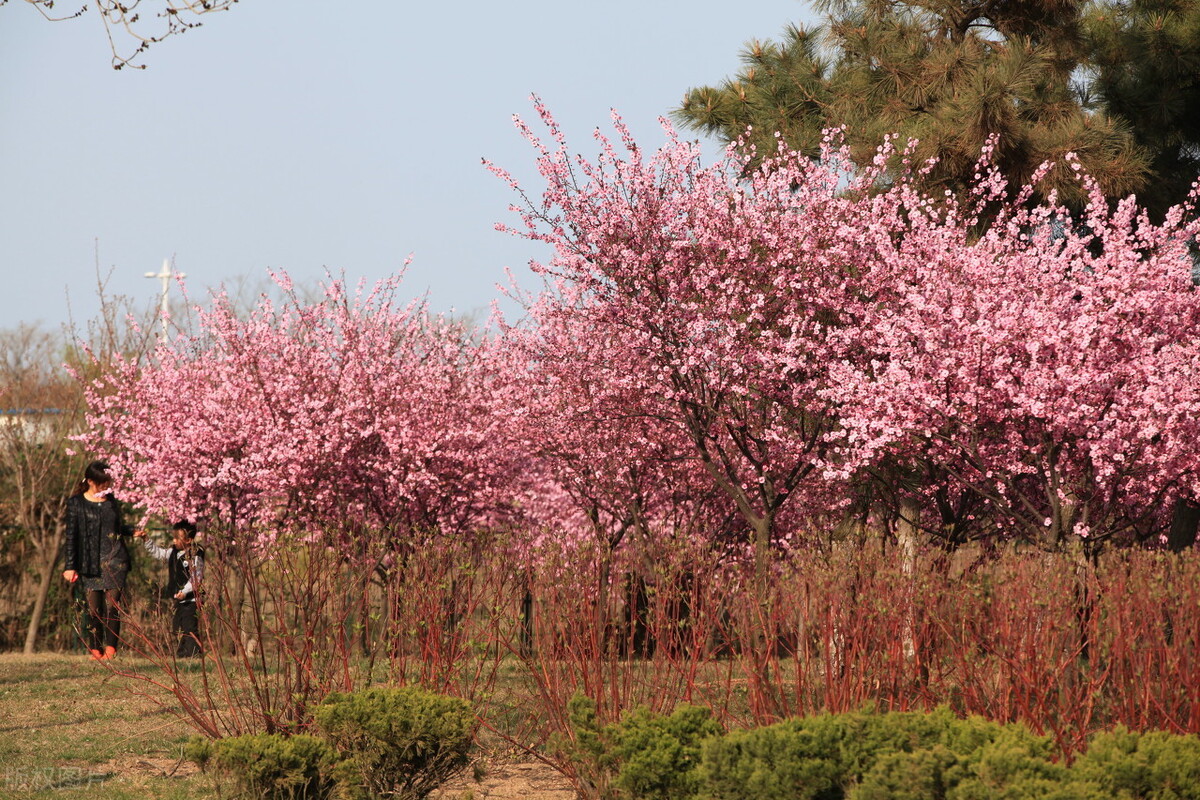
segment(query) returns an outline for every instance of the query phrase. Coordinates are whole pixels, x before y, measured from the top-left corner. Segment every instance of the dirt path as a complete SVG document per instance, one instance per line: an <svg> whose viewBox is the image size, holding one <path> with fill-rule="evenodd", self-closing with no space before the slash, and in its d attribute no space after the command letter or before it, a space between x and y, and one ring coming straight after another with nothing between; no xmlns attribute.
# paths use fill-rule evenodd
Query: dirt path
<svg viewBox="0 0 1200 800"><path fill-rule="evenodd" d="M575 800L575 792L561 774L545 764L536 762L491 764L480 781L475 781L469 771L462 776L452 780L431 796L435 800L459 800L463 798L474 800ZM189 761L152 756L126 756L110 761L98 769L105 774L137 776L147 779L181 779L193 776L198 772L197 766Z"/></svg>
<svg viewBox="0 0 1200 800"><path fill-rule="evenodd" d="M547 765L539 762L491 764L484 778L476 783L468 773L464 778L451 781L432 796L437 800L457 800L464 797L470 797L474 800L506 800L510 798L521 798L525 800L575 800L575 792L563 776Z"/></svg>

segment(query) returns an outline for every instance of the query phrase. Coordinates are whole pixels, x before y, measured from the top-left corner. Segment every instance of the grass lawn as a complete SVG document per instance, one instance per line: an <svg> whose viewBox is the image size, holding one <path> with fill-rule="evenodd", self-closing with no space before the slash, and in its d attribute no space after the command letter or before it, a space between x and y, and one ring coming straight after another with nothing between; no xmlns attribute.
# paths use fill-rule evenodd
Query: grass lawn
<svg viewBox="0 0 1200 800"><path fill-rule="evenodd" d="M81 655L0 653L0 800L73 800L218 800L215 782L181 757L183 745L196 730L141 692L152 689L147 684L113 674L108 668ZM565 779L541 762L504 758L490 760L486 777L473 781L469 769L432 795L439 800L570 800L575 796ZM120 669L148 673L156 668L150 661L125 656L116 663ZM165 700L170 696L158 691L157 696Z"/></svg>
<svg viewBox="0 0 1200 800"><path fill-rule="evenodd" d="M33 798L123 800L217 798L212 780L198 773L195 765L180 758L183 744L194 732L188 725L151 700L130 692L130 683L84 656L53 654L0 654L0 799Z"/></svg>

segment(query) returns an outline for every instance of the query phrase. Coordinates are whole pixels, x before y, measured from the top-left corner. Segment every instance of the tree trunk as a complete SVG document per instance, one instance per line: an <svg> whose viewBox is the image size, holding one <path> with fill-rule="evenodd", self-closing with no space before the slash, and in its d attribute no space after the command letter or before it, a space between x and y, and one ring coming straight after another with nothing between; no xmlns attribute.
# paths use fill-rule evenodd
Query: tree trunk
<svg viewBox="0 0 1200 800"><path fill-rule="evenodd" d="M756 607L756 614L752 621L752 627L746 642L750 652L765 655L774 634L771 623L773 606L771 594L771 549L772 517L766 516L751 519L754 559L754 577L753 596Z"/></svg>
<svg viewBox="0 0 1200 800"><path fill-rule="evenodd" d="M234 582L230 607L228 612L232 627L227 644L230 655L237 655L239 646L249 656L257 652L257 641L252 632L247 630L247 617L248 611L246 607L247 579L245 571L250 568L248 559L244 560L239 559L234 572Z"/></svg>
<svg viewBox="0 0 1200 800"><path fill-rule="evenodd" d="M1168 536L1168 548L1173 552L1181 552L1193 546L1196 542L1198 527L1200 523L1200 506L1182 499L1176 501L1173 512L1173 516Z"/></svg>
<svg viewBox="0 0 1200 800"><path fill-rule="evenodd" d="M520 605L520 656L528 658L534 655L534 602L529 580L527 576L523 581L522 593Z"/></svg>
<svg viewBox="0 0 1200 800"><path fill-rule="evenodd" d="M747 653L753 664L752 683L752 693L757 696L756 717L766 713L767 718L777 719L784 715L784 706L781 687L777 686L772 674L778 643L778 627L775 623L774 614L776 605L773 596L771 535L773 531L773 513L751 520L755 561L754 598L756 606L756 619L750 634Z"/></svg>
<svg viewBox="0 0 1200 800"><path fill-rule="evenodd" d="M1064 681L1068 682L1078 680L1090 660L1091 633L1095 618L1097 602L1095 580L1096 564L1094 551L1090 551L1086 541L1072 542L1068 551L1074 566L1075 580L1076 613L1079 639L1079 656L1080 666L1078 670L1064 674Z"/></svg>
<svg viewBox="0 0 1200 800"><path fill-rule="evenodd" d="M912 500L906 500L901 503L900 516L897 525L897 543L901 560L901 570L910 586L915 578L916 561L919 532L919 508ZM903 640L902 645L905 657L910 661L917 658L917 650L914 627L913 608L907 613L902 636Z"/></svg>
<svg viewBox="0 0 1200 800"><path fill-rule="evenodd" d="M760 608L765 611L769 608L769 594L771 570L771 538L773 523L773 514L750 519L752 529L755 566L755 598Z"/></svg>
<svg viewBox="0 0 1200 800"><path fill-rule="evenodd" d="M628 658L651 658L656 644L651 636L649 622L649 599L645 577L635 571L626 574L625 582L624 629L621 635L622 656Z"/></svg>
<svg viewBox="0 0 1200 800"><path fill-rule="evenodd" d="M605 547L600 561L597 591L597 597L593 613L593 627L595 640L592 644L597 665L603 664L603 654L609 643L612 632L609 628L609 583L611 578L612 552L611 547Z"/></svg>
<svg viewBox="0 0 1200 800"><path fill-rule="evenodd" d="M52 556L46 559L39 574L39 585L24 644L23 653L28 654L34 653L40 625L40 621L44 612L50 586L58 559L56 551Z"/></svg>

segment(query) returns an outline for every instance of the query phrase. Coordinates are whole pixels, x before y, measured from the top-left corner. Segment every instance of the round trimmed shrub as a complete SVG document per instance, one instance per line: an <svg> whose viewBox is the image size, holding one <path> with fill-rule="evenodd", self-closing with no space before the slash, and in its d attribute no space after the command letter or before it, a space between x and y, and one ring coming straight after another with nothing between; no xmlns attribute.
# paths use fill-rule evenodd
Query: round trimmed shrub
<svg viewBox="0 0 1200 800"><path fill-rule="evenodd" d="M475 730L475 717L467 701L429 692L416 687L372 688L348 694L332 693L314 710L315 721L322 733L345 760L337 769L340 779L372 796L416 800L425 797L468 763Z"/></svg>

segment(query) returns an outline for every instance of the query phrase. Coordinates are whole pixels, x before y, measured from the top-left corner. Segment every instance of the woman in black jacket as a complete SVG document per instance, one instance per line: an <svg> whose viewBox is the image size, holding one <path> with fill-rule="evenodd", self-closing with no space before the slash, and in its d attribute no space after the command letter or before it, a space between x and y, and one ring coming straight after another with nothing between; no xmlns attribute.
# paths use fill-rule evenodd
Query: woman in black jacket
<svg viewBox="0 0 1200 800"><path fill-rule="evenodd" d="M120 631L120 609L131 558L124 539L133 531L124 525L120 505L111 494L111 479L106 462L96 461L88 466L76 492L67 501L66 514L65 569L62 576L71 584L81 580L89 608L88 645L92 659L112 659L116 654Z"/></svg>

